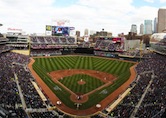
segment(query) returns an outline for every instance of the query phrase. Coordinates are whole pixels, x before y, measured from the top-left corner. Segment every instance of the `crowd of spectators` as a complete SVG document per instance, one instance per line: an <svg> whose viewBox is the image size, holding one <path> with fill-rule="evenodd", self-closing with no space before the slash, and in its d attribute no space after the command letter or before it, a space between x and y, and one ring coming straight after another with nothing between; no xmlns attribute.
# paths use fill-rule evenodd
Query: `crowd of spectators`
<svg viewBox="0 0 166 118"><path fill-rule="evenodd" d="M42 50L36 49L32 49L30 53L31 56L44 56L57 55L62 55L62 52L60 50L54 49L48 49Z"/></svg>
<svg viewBox="0 0 166 118"><path fill-rule="evenodd" d="M114 42L111 40L97 40L95 45L94 48L94 49L98 50L111 51L123 51L122 47L120 42Z"/></svg>
<svg viewBox="0 0 166 118"><path fill-rule="evenodd" d="M67 47L77 47L77 45L75 43L75 39L72 37L63 37L47 36L43 37L45 36L32 36L30 37L30 41L31 45L30 43L30 48L35 49L53 49Z"/></svg>
<svg viewBox="0 0 166 118"><path fill-rule="evenodd" d="M65 38L59 38L60 40L59 39L60 43L65 44L67 44L67 39Z"/></svg>
<svg viewBox="0 0 166 118"><path fill-rule="evenodd" d="M144 55L144 59L137 65L136 70L139 77L138 81L134 81L134 87L118 106L108 115L112 117L126 118L130 117L141 98L150 81L152 82L141 104L138 109L137 113L134 115L137 117L146 117L161 118L166 108L166 80L165 82L166 74L166 57L155 53ZM0 94L0 117L4 114L8 116L12 116L12 118L18 118L27 117L27 115L23 108L15 78L14 73L16 73L22 92L25 102L26 108L37 109L43 108L47 108L45 103L42 100L32 84L31 81L35 81L34 80L29 71L25 68L29 61L29 56L27 56L11 52L6 52L4 53L0 53ZM56 110L57 116L51 112L36 112L30 113L31 117L34 118L38 117L43 118L47 117L50 118L57 118L59 114L65 118L69 118L69 116L59 111ZM98 118L102 118L104 116L97 115L93 115L92 117ZM51 49L50 51L45 53L49 54L51 53ZM41 50L36 53L41 53ZM154 79L152 76L154 72ZM47 102L50 104L52 103Z"/></svg>
<svg viewBox="0 0 166 118"><path fill-rule="evenodd" d="M162 39L158 42L154 44L152 44L152 47L155 51L163 53L166 55L166 36L164 37L162 38L164 39Z"/></svg>
<svg viewBox="0 0 166 118"><path fill-rule="evenodd" d="M108 40L103 40L100 44L99 49L104 50L108 50L108 46L110 43L110 41Z"/></svg>
<svg viewBox="0 0 166 118"><path fill-rule="evenodd" d="M109 51L115 51L115 49L116 49L114 44L110 43L108 47Z"/></svg>
<svg viewBox="0 0 166 118"><path fill-rule="evenodd" d="M58 118L60 117L56 116L51 112L34 112L29 114L32 116L30 117L35 118L41 118L42 115L42 118Z"/></svg>
<svg viewBox="0 0 166 118"><path fill-rule="evenodd" d="M42 37L39 37L37 38L40 43L45 43L46 42L44 37L40 36Z"/></svg>
<svg viewBox="0 0 166 118"><path fill-rule="evenodd" d="M48 36L30 36L30 39L31 43L40 44L54 44L58 45L69 44L74 44L75 43L75 39L72 37L62 37Z"/></svg>
<svg viewBox="0 0 166 118"><path fill-rule="evenodd" d="M78 48L90 48L91 45L90 42L82 42L78 44Z"/></svg>
<svg viewBox="0 0 166 118"><path fill-rule="evenodd" d="M8 51L12 49L10 46L2 45L0 45L0 53Z"/></svg>
<svg viewBox="0 0 166 118"><path fill-rule="evenodd" d="M0 117L23 118L27 118L28 116L25 111L28 109L32 110L32 112L28 110L30 116L34 118L56 118L62 114L62 113L56 110L55 109L56 115L55 113L54 115L52 111L40 112L34 112L33 109L46 109L47 111L47 105L52 106L51 102L49 100L45 101L43 101L37 92L33 85L31 81L35 81L32 76L28 70L26 66L29 62L29 56L19 54L11 52L7 52L5 53L1 53L0 56L0 94ZM20 95L16 81L18 81L23 97L25 101L25 109L24 107L21 100ZM68 118L68 115L62 115ZM14 73L16 74L17 78L15 77Z"/></svg>
<svg viewBox="0 0 166 118"><path fill-rule="evenodd" d="M16 83L14 79L14 76L12 66L13 60L18 60L18 62L21 62L22 59L18 58L20 57L14 58L14 57L13 53L1 53L0 56L0 94L0 110L2 114L3 112L4 117L6 117L19 118L26 117L26 113L24 111L20 106L21 106L21 98L20 100L18 89ZM2 116L1 114L0 116Z"/></svg>
<svg viewBox="0 0 166 118"><path fill-rule="evenodd" d="M48 49L49 48L47 44L31 44L31 48L34 49Z"/></svg>
<svg viewBox="0 0 166 118"><path fill-rule="evenodd" d="M43 102L39 95L32 84L30 80L30 79L33 80L31 74L27 71L24 69L22 65L16 65L18 66L14 66L14 69L17 74L18 80L20 84L20 88L21 87L25 102L27 106L27 108L34 108L38 109L39 108L46 108L46 107Z"/></svg>
<svg viewBox="0 0 166 118"><path fill-rule="evenodd" d="M163 115L166 108L166 80L165 82L166 74L166 57L162 55L154 54L156 53L152 53L144 56L146 58L143 60L137 65L136 70L140 78L135 82L135 86L119 105L109 114L110 116L115 117L115 116L120 118L121 117L126 118L130 117L133 111L140 100L142 95L149 84L150 81L152 81L152 83L148 89L147 93L146 93L144 98L140 106L139 107L135 117L139 117L158 118L164 117ZM154 71L154 76L152 76L153 74Z"/></svg>
<svg viewBox="0 0 166 118"><path fill-rule="evenodd" d="M140 57L141 55L140 54L145 52L143 51L140 52L140 50L130 50L128 51L121 52L121 55L131 56L135 56L133 57L137 56Z"/></svg>
<svg viewBox="0 0 166 118"><path fill-rule="evenodd" d="M51 39L53 43L59 43L59 38L57 37L50 37L50 39Z"/></svg>
<svg viewBox="0 0 166 118"><path fill-rule="evenodd" d="M12 49L11 47L6 45L6 44L8 40L6 37L5 39L1 33L0 34L0 53L8 51Z"/></svg>
<svg viewBox="0 0 166 118"><path fill-rule="evenodd" d="M97 40L94 47L96 50L100 44L102 41L103 40Z"/></svg>
<svg viewBox="0 0 166 118"><path fill-rule="evenodd" d="M75 43L75 39L70 37L69 36L68 40L70 44L74 44Z"/></svg>

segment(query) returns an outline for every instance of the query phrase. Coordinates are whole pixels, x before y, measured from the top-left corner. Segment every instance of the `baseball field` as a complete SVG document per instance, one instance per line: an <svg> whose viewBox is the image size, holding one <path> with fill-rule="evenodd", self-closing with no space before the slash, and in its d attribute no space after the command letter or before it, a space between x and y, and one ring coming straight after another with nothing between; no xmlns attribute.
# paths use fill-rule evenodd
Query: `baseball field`
<svg viewBox="0 0 166 118"><path fill-rule="evenodd" d="M32 67L35 72L45 85L47 85L48 89L47 90L43 88L41 84L39 84L44 91L48 96L51 100L51 98L56 96L58 100L62 102L62 106L56 104L57 107L65 112L68 112L70 110L84 111L90 109L91 108L95 108L96 104L99 104L106 105L101 107L103 108L110 103L109 102L109 98L111 94L121 86L130 78L131 74L130 68L136 63L132 62L105 58L100 57L88 56L58 56L56 57L41 57L33 58L33 62ZM49 95L48 88L51 92L53 96ZM108 102L106 104L102 104L103 100ZM101 110L100 107L98 110L96 107L96 111ZM116 96L112 96L113 99ZM55 103L57 102L53 101L51 102ZM62 109L64 108L68 109L68 110ZM82 115L84 114L79 113ZM111 98L110 101L111 103Z"/></svg>

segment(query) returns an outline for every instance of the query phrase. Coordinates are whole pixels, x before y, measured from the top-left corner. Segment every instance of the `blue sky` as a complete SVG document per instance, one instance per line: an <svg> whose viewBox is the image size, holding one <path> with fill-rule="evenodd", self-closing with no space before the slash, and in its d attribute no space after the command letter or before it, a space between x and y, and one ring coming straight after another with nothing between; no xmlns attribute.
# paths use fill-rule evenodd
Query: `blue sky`
<svg viewBox="0 0 166 118"><path fill-rule="evenodd" d="M56 6L59 7L67 7L77 3L79 1L77 0L55 0L54 4L52 5L56 7Z"/></svg>
<svg viewBox="0 0 166 118"><path fill-rule="evenodd" d="M57 25L57 20L63 20L70 21L65 24L65 26L70 26L75 27L75 30L80 30L83 36L84 29L89 29L89 32L101 31L104 27L105 31L112 32L115 37L119 33L124 32L126 35L130 30L132 24L136 24L138 28L137 29L139 34L139 27L141 23L144 23L144 20L154 20L155 17L157 17L157 13L159 8L166 8L166 0L0 0L0 23L4 24L0 28L0 32L4 33L9 32L7 28L12 28L21 29L28 34L33 33L45 33L45 25Z"/></svg>
<svg viewBox="0 0 166 118"><path fill-rule="evenodd" d="M158 7L158 8L162 6L164 4L158 0L133 0L133 5L137 7L148 6L154 7ZM165 4L166 4L166 3L165 2Z"/></svg>

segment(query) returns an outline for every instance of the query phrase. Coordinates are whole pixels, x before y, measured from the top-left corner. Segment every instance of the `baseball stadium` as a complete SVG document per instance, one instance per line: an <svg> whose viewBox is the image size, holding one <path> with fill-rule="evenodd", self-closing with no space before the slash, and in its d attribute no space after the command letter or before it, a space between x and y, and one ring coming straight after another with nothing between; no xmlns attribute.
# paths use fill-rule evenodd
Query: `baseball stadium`
<svg viewBox="0 0 166 118"><path fill-rule="evenodd" d="M160 118L164 117L166 105L165 97L166 99L166 74L165 37L161 40L160 45L162 42L162 52L156 43L156 48L146 46L151 42L142 41L138 38L130 40L126 38L125 40L123 35L117 37L97 36L85 41L71 36L65 36L69 34L70 27L60 27L65 32L57 35L55 31L57 29L59 30L59 26L53 26L52 35L50 36L24 35L13 33L15 34L0 34L0 83L0 118L132 118L137 117ZM46 31L50 31L50 26L46 25Z"/></svg>

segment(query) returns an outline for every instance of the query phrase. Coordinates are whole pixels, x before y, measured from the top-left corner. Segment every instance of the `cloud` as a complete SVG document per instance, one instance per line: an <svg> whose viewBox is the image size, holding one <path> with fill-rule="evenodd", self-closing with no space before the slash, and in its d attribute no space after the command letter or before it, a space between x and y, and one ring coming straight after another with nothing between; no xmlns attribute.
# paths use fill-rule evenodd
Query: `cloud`
<svg viewBox="0 0 166 118"><path fill-rule="evenodd" d="M143 0L150 3L154 3L154 0Z"/></svg>
<svg viewBox="0 0 166 118"><path fill-rule="evenodd" d="M45 33L45 25L57 25L53 20L61 19L65 19L70 20L69 26L74 26L76 30L80 30L83 34L85 28L88 28L90 30L101 31L104 27L105 31L113 32L113 35L117 35L119 33L124 32L125 34L129 32L132 24L136 24L138 27L146 19L153 20L157 15L158 8L147 6L137 7L133 5L133 0L80 0L66 7L60 7L55 5L55 0L35 0L31 1L25 0L0 0L0 17L0 21L3 25L3 27L0 27L0 32L6 32L8 27L22 29L28 33Z"/></svg>
<svg viewBox="0 0 166 118"><path fill-rule="evenodd" d="M166 3L166 0L160 0L160 3Z"/></svg>

